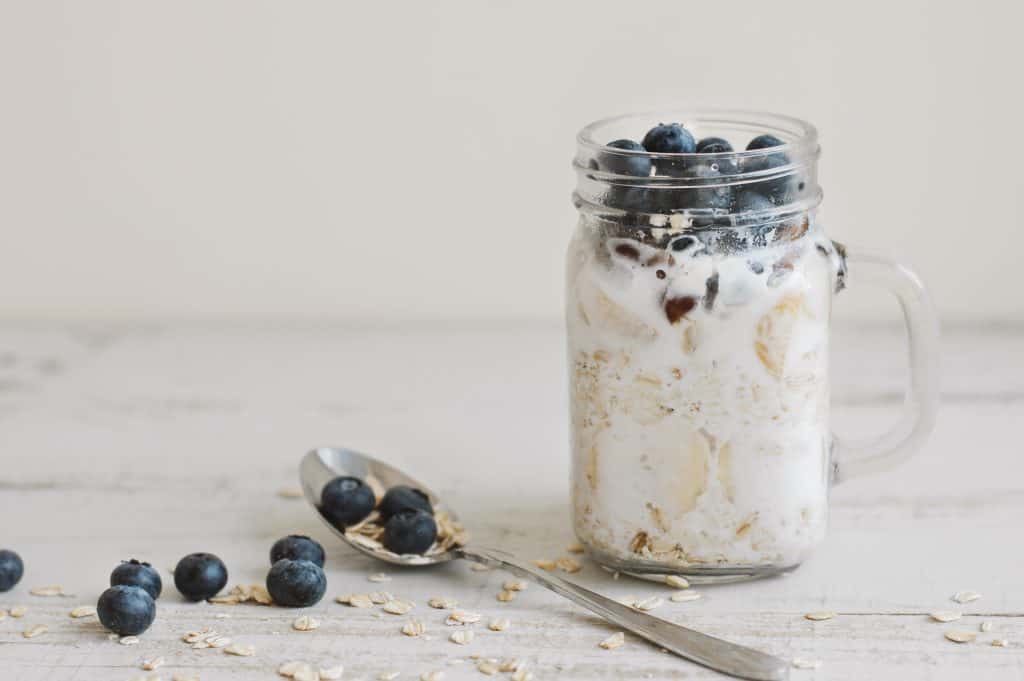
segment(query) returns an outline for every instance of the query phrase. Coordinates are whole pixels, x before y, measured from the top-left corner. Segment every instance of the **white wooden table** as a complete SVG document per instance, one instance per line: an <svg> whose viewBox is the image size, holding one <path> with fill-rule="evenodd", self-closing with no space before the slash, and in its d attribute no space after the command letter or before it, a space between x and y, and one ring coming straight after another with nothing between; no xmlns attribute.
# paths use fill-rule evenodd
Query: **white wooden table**
<svg viewBox="0 0 1024 681"><path fill-rule="evenodd" d="M433 484L466 518L476 539L533 558L559 558L571 539L567 498L566 398L561 329L554 327L497 326L375 329L312 328L95 328L0 326L0 546L18 550L26 562L26 577L13 591L0 595L0 608L27 605L25 617L0 619L0 679L90 681L197 675L202 679L272 679L284 660L345 664L345 678L370 680L391 669L410 679L439 668L448 680L484 678L468 656L519 657L539 679L709 679L721 677L628 636L625 647L609 652L596 645L614 631L592 615L534 585L509 604L495 600L505 574L472 571L464 564L414 571L387 570L393 581L374 585L366 577L382 568L338 544L301 499L280 498L277 490L295 485L298 459L315 444L343 444L387 458ZM1024 679L1024 485L1020 431L1024 402L1024 328L996 327L982 330L946 329L944 403L937 432L923 454L897 472L840 486L834 492L830 536L812 559L787 578L700 589L702 600L663 605L654 614L781 655L822 661L819 670L793 670L793 679ZM229 566L231 584L263 582L271 542L289 532L311 533L328 548L328 596L311 611L323 626L301 633L290 626L298 611L254 605L222 606L183 603L166 569L186 553L203 550L218 553ZM903 373L898 335L879 329L837 331L834 362L837 431L869 433L895 417ZM136 646L118 645L93 618L70 619L71 607L95 602L116 562L132 557L149 560L165 572L156 622ZM399 632L407 618L336 604L335 595L383 589L414 602L429 636L410 639ZM448 642L443 612L426 606L430 596L455 597L465 609L512 620L501 634L476 624L476 640L464 647ZM614 596L668 594L668 587L612 576L589 563L575 578ZM257 650L251 658L188 648L181 635L207 625ZM983 620L994 628L964 646L943 639L953 626L977 631ZM950 626L928 620L928 611L960 608L967 616ZM57 583L75 597L32 597L30 588ZM949 600L954 591L981 591L982 599L960 607ZM810 622L802 614L822 609L839 613L832 621ZM164 656L167 664L153 673L140 670L142 659ZM50 627L45 635L25 640L21 631L38 622ZM1007 649L988 645L996 637L1009 640Z"/></svg>

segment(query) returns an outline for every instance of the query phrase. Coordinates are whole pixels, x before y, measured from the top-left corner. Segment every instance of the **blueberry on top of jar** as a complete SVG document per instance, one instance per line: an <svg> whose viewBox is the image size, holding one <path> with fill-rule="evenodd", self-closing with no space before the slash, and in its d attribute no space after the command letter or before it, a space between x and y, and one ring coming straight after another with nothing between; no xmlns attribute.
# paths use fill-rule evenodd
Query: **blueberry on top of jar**
<svg viewBox="0 0 1024 681"><path fill-rule="evenodd" d="M718 137L705 137L698 142L696 146L696 153L728 153L734 151L730 143L725 139Z"/></svg>
<svg viewBox="0 0 1024 681"><path fill-rule="evenodd" d="M431 515L434 511L428 497L425 493L418 489L404 485L397 485L389 489L385 494L378 509L382 522L387 522L393 515L406 510L421 510Z"/></svg>
<svg viewBox="0 0 1024 681"><path fill-rule="evenodd" d="M770 134L762 134L752 139L748 144L746 148L748 150L756 150L784 145L785 143L779 138Z"/></svg>
<svg viewBox="0 0 1024 681"><path fill-rule="evenodd" d="M649 157L643 154L626 154L604 153L599 156L598 166L603 169L614 173L642 177L650 176L651 162ZM614 149L618 149L627 151L644 152L644 148L640 143L627 139L619 139L609 142L606 146Z"/></svg>
<svg viewBox="0 0 1024 681"><path fill-rule="evenodd" d="M694 153L696 149L696 143L694 137L678 123L672 123L666 124L662 123L654 127L647 132L642 143L644 149L653 153Z"/></svg>

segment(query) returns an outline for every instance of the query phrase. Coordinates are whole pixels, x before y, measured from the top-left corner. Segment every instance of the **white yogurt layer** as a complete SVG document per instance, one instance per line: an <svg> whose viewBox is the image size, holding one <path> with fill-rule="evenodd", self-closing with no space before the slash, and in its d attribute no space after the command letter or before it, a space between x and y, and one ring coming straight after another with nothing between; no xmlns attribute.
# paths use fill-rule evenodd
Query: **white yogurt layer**
<svg viewBox="0 0 1024 681"><path fill-rule="evenodd" d="M734 254L709 254L699 241L684 251L651 247L632 240L600 237L583 219L569 247L567 310L568 344L571 377L573 501L576 534L587 547L623 562L663 563L671 568L784 567L798 564L825 531L828 482L828 329L834 271L831 246L814 227L797 240Z"/></svg>

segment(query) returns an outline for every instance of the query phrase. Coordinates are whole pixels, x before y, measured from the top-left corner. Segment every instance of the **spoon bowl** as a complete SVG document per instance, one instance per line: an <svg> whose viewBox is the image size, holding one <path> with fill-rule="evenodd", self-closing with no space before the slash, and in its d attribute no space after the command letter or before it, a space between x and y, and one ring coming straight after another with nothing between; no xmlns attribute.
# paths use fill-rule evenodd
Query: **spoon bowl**
<svg viewBox="0 0 1024 681"><path fill-rule="evenodd" d="M352 540L345 531L335 526L323 512L320 504L321 492L325 485L338 476L350 476L373 482L379 483L380 489L388 489L397 485L405 485L424 491L435 510L444 510L453 521L458 521L456 514L442 502L440 498L424 484L401 471L368 455L346 448L320 447L307 453L300 464L301 487L306 498L330 530L350 546L369 556L392 564L406 566L421 566L447 562L460 557L455 551L451 550L428 555L400 555L381 549L377 549Z"/></svg>

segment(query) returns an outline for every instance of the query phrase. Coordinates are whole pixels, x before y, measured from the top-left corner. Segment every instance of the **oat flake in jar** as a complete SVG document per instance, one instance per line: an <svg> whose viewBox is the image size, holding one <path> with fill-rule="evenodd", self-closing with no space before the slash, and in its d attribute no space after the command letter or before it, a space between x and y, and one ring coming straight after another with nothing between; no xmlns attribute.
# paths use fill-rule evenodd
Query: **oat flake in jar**
<svg viewBox="0 0 1024 681"><path fill-rule="evenodd" d="M846 250L826 236L816 214L823 197L815 174L819 148L815 128L804 122L779 115L722 111L680 111L625 116L596 122L580 132L574 165L579 179L573 198L581 216L568 248L566 312L570 381L573 514L576 535L592 557L610 568L640 574L678 574L729 579L794 569L825 535L829 486L848 477L890 467L920 447L933 427L937 405L936 371L937 321L920 283L910 271L885 259ZM856 447L839 441L830 431L828 354L831 300L846 284L848 267L851 282L870 281L891 289L902 305L909 334L911 373L904 416L893 430Z"/></svg>

